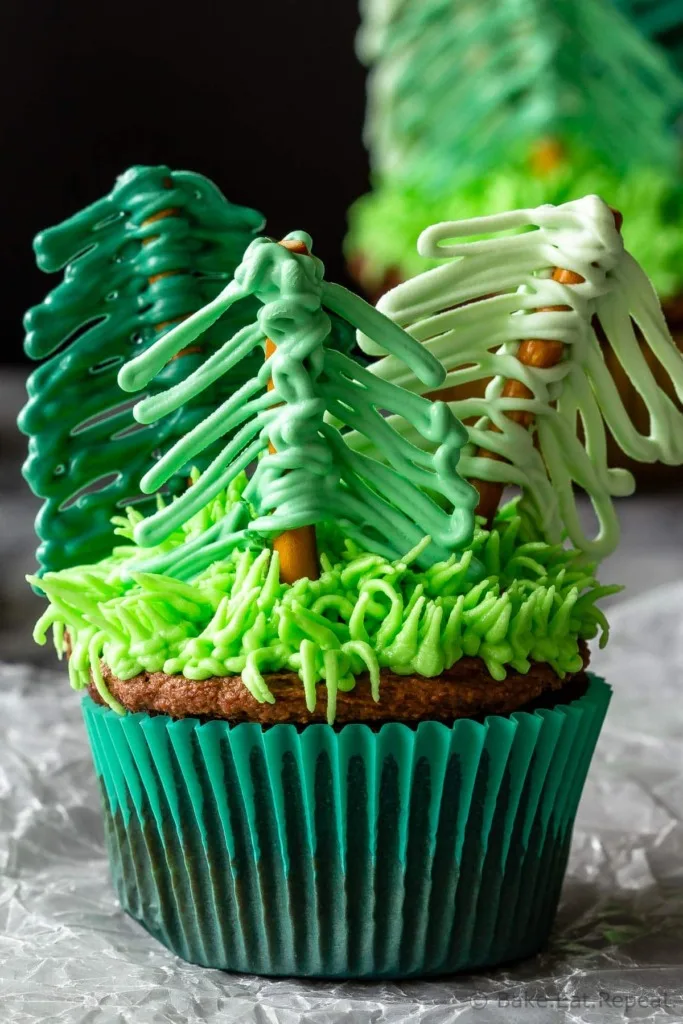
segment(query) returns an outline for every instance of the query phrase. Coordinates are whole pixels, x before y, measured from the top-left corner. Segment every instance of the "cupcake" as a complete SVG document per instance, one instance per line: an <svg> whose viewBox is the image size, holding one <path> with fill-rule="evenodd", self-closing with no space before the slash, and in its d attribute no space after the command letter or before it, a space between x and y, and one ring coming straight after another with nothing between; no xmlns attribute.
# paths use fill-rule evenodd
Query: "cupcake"
<svg viewBox="0 0 683 1024"><path fill-rule="evenodd" d="M476 218L521 207L564 203L595 192L623 213L625 243L655 283L672 336L683 350L683 181L679 124L683 100L683 76L661 44L647 36L654 23L635 9L632 24L616 6L593 0L557 6L540 17L520 15L518 5L500 0L493 15L487 6L460 5L434 0L410 0L397 4L364 0L357 49L369 72L365 138L372 174L372 189L351 206L345 248L350 272L374 302L403 281L423 272L427 265L415 246L422 229L437 221ZM604 356L630 416L642 433L649 427L639 391L607 345ZM608 436L611 464L626 467L643 483L675 482L675 474L659 463L645 463L624 456L617 441ZM460 386L459 398L482 397L483 386ZM641 112L631 117L624 104Z"/></svg>
<svg viewBox="0 0 683 1024"><path fill-rule="evenodd" d="M214 298L233 274L249 242L263 229L264 219L257 211L231 204L211 181L193 172L173 171L163 165L155 167L134 166L119 177L108 195L35 237L34 248L40 270L53 273L65 268L63 280L24 317L26 354L33 360L46 359L27 381L29 399L19 418L20 429L30 436L29 456L23 471L34 493L45 501L35 528L41 541L37 556L42 570L53 571L110 554L114 540L110 520L122 504L135 496L140 477L159 443L169 443L203 412L201 406L184 409L178 417L167 420L163 432L139 430L115 380L121 364L153 343L167 329ZM197 347L179 354L154 384L158 389L170 386L200 363ZM186 486L185 476L168 482L171 493ZM204 355L216 349L211 337L204 338ZM231 388L240 384L239 377L225 383Z"/></svg>
<svg viewBox="0 0 683 1024"><path fill-rule="evenodd" d="M383 0L363 0L356 52L368 69L367 108L364 137L370 160L373 190L352 207L346 249L352 267L370 294L424 270L415 248L420 231L435 220L477 217L523 206L559 204L596 191L624 213L627 244L649 272L661 297L674 299L682 293L680 219L683 202L680 135L677 126L683 103L683 75L663 46L615 7L598 0L581 0L580 12L562 4L541 17L523 16L512 2L500 0L493 18L487 6L460 6L437 0L407 0L389 5ZM641 115L629 118L627 104Z"/></svg>
<svg viewBox="0 0 683 1024"><path fill-rule="evenodd" d="M140 480L140 494L158 494L156 511L145 515L133 505L112 520L119 543L106 558L32 579L50 601L35 633L42 643L50 627L79 691L100 787L114 884L122 906L169 949L195 963L239 972L333 978L400 978L469 970L531 955L546 942L558 901L579 797L610 697L610 686L587 671L590 640L606 641L609 629L597 602L615 590L596 581L596 561L615 543L610 496L625 480L595 466L600 534L589 539L576 527L570 481L593 482L560 419L586 397L574 371L589 350L592 318L629 323L623 284L650 287L623 247L610 210L593 197L577 206L506 215L536 230L449 253L446 265L394 293L385 315L326 278L306 233L252 241L223 292L119 370L123 392L145 391L133 414L151 430L259 353L257 372L162 453ZM503 380L474 426L465 426L447 402L423 397L449 386L440 351L467 353L478 336L503 348L491 356ZM243 302L258 304L258 316L166 391L151 387L170 359L230 318ZM383 356L369 367L330 346L332 314L357 330L364 349ZM566 358L544 368L524 362L527 330ZM491 512L493 491L516 482L522 493ZM163 487L180 472L190 477L183 493L165 497ZM539 393L500 397L506 382L518 380ZM554 264L582 279L570 287L550 273ZM448 226L453 238L499 225ZM216 454L202 470L197 463L210 445ZM601 447L593 430L589 460Z"/></svg>

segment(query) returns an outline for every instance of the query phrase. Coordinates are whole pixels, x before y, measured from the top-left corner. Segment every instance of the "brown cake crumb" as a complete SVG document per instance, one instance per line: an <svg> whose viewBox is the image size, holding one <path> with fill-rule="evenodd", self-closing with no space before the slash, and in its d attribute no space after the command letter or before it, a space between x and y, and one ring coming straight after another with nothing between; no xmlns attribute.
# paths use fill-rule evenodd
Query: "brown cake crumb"
<svg viewBox="0 0 683 1024"><path fill-rule="evenodd" d="M565 693L570 683L581 684L586 680L583 672L560 679L549 665L535 662L527 674L509 673L504 681L493 680L481 658L464 657L440 676L433 678L399 675L387 670L381 671L381 700L373 701L368 674L360 675L352 692L338 692L335 725L353 722L377 723L395 721L415 723L425 719L449 723L459 718L479 718L489 714L507 714L537 700L546 694L551 704L555 694ZM233 723L256 722L266 725L282 723L306 724L326 722L326 693L324 685L318 686L318 703L312 714L306 708L302 683L296 672L284 671L267 674L265 679L276 699L274 704L259 703L247 689L239 676L213 677L199 682L160 672L142 673L128 680L120 680L103 664L103 676L112 695L131 712L163 713L174 718L222 719ZM94 701L104 703L92 683L88 689ZM588 649L584 643L581 648L585 669L589 660Z"/></svg>

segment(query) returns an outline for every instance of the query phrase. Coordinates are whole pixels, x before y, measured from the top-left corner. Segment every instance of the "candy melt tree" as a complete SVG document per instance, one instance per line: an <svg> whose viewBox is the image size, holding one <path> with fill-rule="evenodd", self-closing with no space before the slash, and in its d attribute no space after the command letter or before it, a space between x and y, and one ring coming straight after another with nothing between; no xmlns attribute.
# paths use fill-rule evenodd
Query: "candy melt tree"
<svg viewBox="0 0 683 1024"><path fill-rule="evenodd" d="M40 234L34 242L39 266L50 273L65 267L64 281L25 316L27 354L34 359L48 358L28 379L29 400L20 417L20 428L30 436L29 456L23 471L34 493L45 500L35 525L41 544L37 555L43 570L55 570L110 553L115 539L110 520L117 509L137 495L138 480L160 444L182 435L207 413L202 403L185 407L155 432L138 428L115 380L122 362L153 344L170 327L211 300L229 280L249 242L264 225L258 212L231 204L207 178L188 172L173 172L163 167L134 167L119 178L111 193L65 222ZM151 394L179 381L215 348L215 339L207 332L201 346L180 350L148 385ZM186 474L180 472L166 481L171 492L186 487ZM238 373L221 381L222 396L245 378ZM253 311L242 309L230 321L236 327L249 319Z"/></svg>
<svg viewBox="0 0 683 1024"><path fill-rule="evenodd" d="M457 467L466 432L445 404L405 393L331 347L331 313L361 330L385 349L428 390L442 385L445 370L434 356L376 310L346 290L324 280L322 263L310 253L311 237L297 232L278 243L261 237L250 244L232 282L210 303L121 369L118 381L126 392L142 389L181 349L198 342L229 310L254 297L260 306L256 319L231 336L191 373L164 393L144 398L133 411L138 422L149 425L172 415L258 352L260 369L225 401L175 443L141 481L142 491L152 492L213 445L223 447L185 493L136 526L135 539L141 545L156 546L200 510L250 466L254 470L240 503L222 520L188 543L141 564L145 570L183 577L192 576L257 533L272 538L279 553L283 583L317 574L313 525L333 520L365 550L395 559L419 545L418 564L429 565L467 544L472 536L475 491L458 476ZM387 410L407 424L418 443L406 440L384 415ZM367 439L373 455L356 452L346 442L351 431Z"/></svg>
<svg viewBox="0 0 683 1024"><path fill-rule="evenodd" d="M610 554L618 540L618 523L612 498L632 492L635 481L627 470L610 468L607 453L607 431L623 452L639 462L683 463L683 413L661 387L652 369L683 400L683 357L671 339L656 294L643 270L624 247L615 213L598 197L592 196L556 207L547 206L429 227L419 239L420 254L442 264L393 289L380 302L378 307L447 365L446 388L436 392L468 426L469 440L458 469L480 492L479 511L491 519L504 486L516 485L550 541L566 538L594 559ZM634 384L649 415L649 431L640 432L631 421L604 359L598 331L605 336L621 367ZM376 377L420 393L426 386L391 354L371 366ZM598 528L591 537L580 520L573 485L587 491L596 514ZM482 397L459 397L462 386L490 380ZM374 342L360 336L361 347L374 354L382 354ZM351 439L350 443L365 451L364 439ZM637 340L636 326L645 342Z"/></svg>

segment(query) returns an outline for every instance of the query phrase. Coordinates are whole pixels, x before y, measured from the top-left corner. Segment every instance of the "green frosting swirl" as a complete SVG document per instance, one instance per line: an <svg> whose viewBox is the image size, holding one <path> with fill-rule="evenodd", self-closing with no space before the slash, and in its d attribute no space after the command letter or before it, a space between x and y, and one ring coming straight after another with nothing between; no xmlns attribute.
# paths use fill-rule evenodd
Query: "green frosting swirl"
<svg viewBox="0 0 683 1024"><path fill-rule="evenodd" d="M492 480L503 486L515 485L536 509L547 540L553 543L565 538L592 558L604 558L614 550L619 540L619 523L613 498L632 493L636 482L630 473L611 464L606 432L625 455L640 462L683 463L683 413L669 394L683 395L683 360L668 331L658 299L645 272L625 249L610 208L596 195L569 203L517 210L472 220L443 222L427 227L418 240L419 253L443 264L410 279L384 295L377 305L447 365L446 387L455 389L448 402L456 416L468 425L470 444L463 452L459 469L468 480ZM553 367L529 367L518 358L518 347L525 338L553 339L562 344L563 356ZM646 415L644 428L633 420L615 385L616 373L605 363L603 345L608 346L620 371L636 383ZM411 390L424 390L397 362L387 355L372 365L373 374ZM576 491L580 486L590 498L595 518L592 525L578 514ZM576 272L582 283L568 287L552 278L553 266ZM533 433L511 416L514 412L533 415ZM516 396L506 396L506 379L524 384ZM371 339L358 338L367 352L378 352ZM482 458L481 449L495 453L497 458ZM479 383L480 397L470 394L474 383Z"/></svg>
<svg viewBox="0 0 683 1024"><path fill-rule="evenodd" d="M41 543L37 555L44 570L53 571L110 553L112 541L110 517L137 496L141 476L156 461L157 451L183 437L263 367L263 353L255 350L193 402L187 402L153 429L135 424L130 403L121 393L116 378L120 365L154 346L172 324L210 303L231 279L248 246L265 223L261 213L233 204L203 175L160 167L134 167L121 176L108 195L36 237L34 246L39 267L49 273L64 269L63 280L25 316L27 356L46 361L28 378L28 401L19 418L19 428L31 438L24 474L33 492L45 500L35 524ZM168 363L159 363L156 375L148 380L147 395L151 398L172 389L222 345L227 332L240 330L257 316L258 305L250 295L202 335L201 346L191 346ZM345 352L354 346L354 331L333 312L329 318L329 346ZM185 489L188 467L178 463L177 472L166 480L166 489L174 494ZM192 463L204 467L217 453L210 444Z"/></svg>
<svg viewBox="0 0 683 1024"><path fill-rule="evenodd" d="M111 556L96 564L72 568L31 580L51 601L35 630L36 642L43 643L51 626L58 652L64 651L64 630L69 632L71 647L69 670L73 687L82 690L92 678L105 701L122 715L126 710L109 694L102 676L100 658L121 678L130 678L143 671L162 671L195 680L237 673L258 701L275 702L267 683L267 673L285 669L299 673L309 710L316 707L319 683L325 683L328 721L334 722L338 692L354 689L357 675L367 671L375 700L381 697L380 669L435 678L465 655L481 657L495 680L505 678L508 667L524 674L534 660L550 664L560 676L580 669L579 641L602 633L601 644L607 640L607 623L595 601L619 588L597 586L593 569L573 551L541 541L535 523L512 502L501 510L490 532L479 524L469 548L421 571L416 564L429 537L402 558L392 559L363 550L330 523L318 527L322 572L319 580L301 579L291 586L279 582L278 557L263 539L252 536L189 581L131 568L141 554L133 542L114 550ZM156 549L158 555L180 548L227 518L242 499L247 483L244 474ZM129 508L126 517L116 518L117 532L131 542L141 514ZM469 569L475 559L485 567L485 577L472 586Z"/></svg>

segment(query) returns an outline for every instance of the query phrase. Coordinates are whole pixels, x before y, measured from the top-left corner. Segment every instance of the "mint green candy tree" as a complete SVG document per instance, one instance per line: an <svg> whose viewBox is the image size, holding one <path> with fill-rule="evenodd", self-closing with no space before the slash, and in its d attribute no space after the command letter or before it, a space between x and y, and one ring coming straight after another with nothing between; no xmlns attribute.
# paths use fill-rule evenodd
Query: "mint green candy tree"
<svg viewBox="0 0 683 1024"><path fill-rule="evenodd" d="M224 343L174 386L139 401L133 413L140 424L162 423L258 354L259 368L245 383L173 444L141 480L141 490L152 493L210 449L217 454L181 496L135 526L135 542L144 546L158 546L248 469L252 474L241 500L228 515L190 543L155 556L138 568L188 578L256 535L273 538L332 520L364 550L395 559L419 545L418 564L431 565L471 541L476 493L456 472L466 432L444 403L430 401L376 378L355 359L332 348L332 314L368 335L400 361L428 387L437 387L444 379L443 365L398 327L354 294L324 280L322 263L310 253L310 236L296 232L280 244L262 237L251 243L230 284L211 302L121 369L118 381L126 392L144 389L180 350L198 343L232 311L255 299L260 307L254 320L236 332L224 325ZM386 412L397 414L407 424L409 436L403 436L387 421ZM361 451L348 443L351 436L362 439L368 449ZM267 341L273 353L265 360Z"/></svg>

